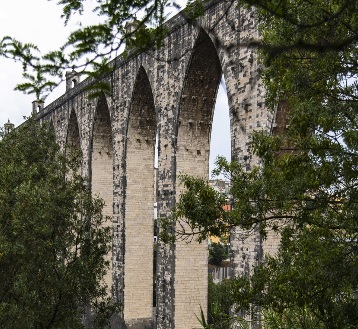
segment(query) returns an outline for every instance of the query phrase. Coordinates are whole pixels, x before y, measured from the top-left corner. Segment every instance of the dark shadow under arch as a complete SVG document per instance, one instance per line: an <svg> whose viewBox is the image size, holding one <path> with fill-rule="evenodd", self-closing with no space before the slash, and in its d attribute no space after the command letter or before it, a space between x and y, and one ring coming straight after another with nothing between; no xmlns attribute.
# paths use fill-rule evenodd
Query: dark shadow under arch
<svg viewBox="0 0 358 329"><path fill-rule="evenodd" d="M78 157L82 158L81 143L79 128L77 117L76 113L75 112L73 108L72 110L69 119L67 127L67 132L65 146L65 154L67 158ZM76 170L76 172L73 172L69 173L68 178L73 177L73 174L81 174L81 167L79 166Z"/></svg>
<svg viewBox="0 0 358 329"><path fill-rule="evenodd" d="M74 148L80 150L80 143L81 145L80 139L80 135L78 123L77 116L74 110L72 109L69 120L67 128L66 143L66 150L68 146L69 147Z"/></svg>

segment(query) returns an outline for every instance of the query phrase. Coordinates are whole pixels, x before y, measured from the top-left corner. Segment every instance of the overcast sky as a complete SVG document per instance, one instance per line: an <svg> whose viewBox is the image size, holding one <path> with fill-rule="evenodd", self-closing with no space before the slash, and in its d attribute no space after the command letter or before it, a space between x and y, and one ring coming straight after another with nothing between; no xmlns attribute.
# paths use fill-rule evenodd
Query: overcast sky
<svg viewBox="0 0 358 329"><path fill-rule="evenodd" d="M23 42L29 42L38 45L42 52L56 49L65 42L69 33L76 28L83 17L75 18L68 27L64 27L64 23L61 17L61 7L57 5L57 0L48 1L46 0L13 0L4 2L1 6L0 17L0 38L6 35L12 36ZM0 57L0 94L1 98L0 107L0 127L9 120L17 126L23 122L23 117L31 115L32 105L35 95L26 95L18 91L13 91L16 84L22 81L22 68L19 63L15 63L10 60ZM210 152L210 170L213 170L213 162L219 154L230 158L230 140L228 107L226 93L221 83L218 95L214 118ZM65 85L60 85L46 98L45 105L49 104L63 94L65 90ZM93 23L96 18L92 13L92 16L85 16L85 24Z"/></svg>

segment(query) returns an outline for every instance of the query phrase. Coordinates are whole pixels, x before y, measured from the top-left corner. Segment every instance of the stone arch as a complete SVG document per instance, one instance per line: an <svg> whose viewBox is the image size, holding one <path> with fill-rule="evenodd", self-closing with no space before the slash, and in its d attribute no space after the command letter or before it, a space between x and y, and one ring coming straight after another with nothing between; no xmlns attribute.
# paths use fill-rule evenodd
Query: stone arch
<svg viewBox="0 0 358 329"><path fill-rule="evenodd" d="M154 188L154 153L157 119L152 91L148 77L142 65L137 75L133 91L127 128L126 159L125 225L124 282L124 319L129 324L148 322L152 322L153 292L153 234L154 212L153 206L155 201Z"/></svg>
<svg viewBox="0 0 358 329"><path fill-rule="evenodd" d="M222 71L220 61L215 47L208 34L201 29L197 38L187 69L180 101L177 122L176 169L177 174L184 173L208 178L210 143L211 128L215 103ZM199 304L205 313L207 304L207 247L205 243L199 244L193 241L189 243L178 241L175 247L175 291L181 291L181 295L175 294L175 328L191 328L196 326L196 319L193 313L200 314ZM177 180L176 185L176 196L178 199L182 188ZM197 289L193 290L187 288L187 282ZM195 263L189 261L195 256ZM192 314L192 316L185 317L184 314ZM185 270L190 266L190 271Z"/></svg>
<svg viewBox="0 0 358 329"><path fill-rule="evenodd" d="M113 215L113 140L110 115L108 105L105 96L101 95L98 100L95 110L93 124L90 157L90 184L92 195L100 197L104 200L105 204L102 212L103 216L109 216L110 219L105 222L104 226L112 226L111 220ZM110 292L113 280L112 279L112 268L110 268L105 276L104 280ZM111 265L112 251L107 257Z"/></svg>
<svg viewBox="0 0 358 329"><path fill-rule="evenodd" d="M79 150L81 149L81 141L78 123L77 116L74 110L75 109L72 109L70 115L67 127L66 142L66 150L68 146L69 147L72 147Z"/></svg>
<svg viewBox="0 0 358 329"><path fill-rule="evenodd" d="M183 169L188 169L185 164L190 160L200 160L200 170L203 169L203 172L198 172L198 168L196 163L190 163L195 168L194 174L206 176L208 171L206 170L209 152L210 137L213 112L218 89L222 71L220 61L215 47L208 34L201 28L193 50L190 61L189 61L181 97L177 121L177 171L184 167Z"/></svg>
<svg viewBox="0 0 358 329"><path fill-rule="evenodd" d="M75 109L72 109L70 115L67 127L67 131L65 145L65 152L66 156L71 152L76 152L76 156L77 152L81 152L81 140L78 123L77 116L74 110ZM77 167L76 174L81 174L81 167Z"/></svg>

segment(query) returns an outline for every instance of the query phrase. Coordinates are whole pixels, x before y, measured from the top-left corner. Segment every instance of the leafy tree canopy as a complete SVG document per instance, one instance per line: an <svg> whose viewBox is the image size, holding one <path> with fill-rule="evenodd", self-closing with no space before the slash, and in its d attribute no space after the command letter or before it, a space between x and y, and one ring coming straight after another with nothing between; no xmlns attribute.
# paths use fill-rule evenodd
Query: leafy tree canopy
<svg viewBox="0 0 358 329"><path fill-rule="evenodd" d="M221 244L222 243L217 243L213 242L209 247L209 263L213 265L217 265L220 266L222 262L228 258L229 257L228 253L228 249L227 245Z"/></svg>
<svg viewBox="0 0 358 329"><path fill-rule="evenodd" d="M111 236L108 228L103 228L104 219L101 214L103 204L102 200L92 198L83 179L77 174L78 158L67 154L67 161L55 141L53 130L46 124L40 125L31 120L5 136L0 142L0 296L0 328L84 328L82 318L85 310L91 309L98 314L97 320L91 323L101 328L115 308L108 299L108 292L102 280L109 265L104 256L108 253Z"/></svg>

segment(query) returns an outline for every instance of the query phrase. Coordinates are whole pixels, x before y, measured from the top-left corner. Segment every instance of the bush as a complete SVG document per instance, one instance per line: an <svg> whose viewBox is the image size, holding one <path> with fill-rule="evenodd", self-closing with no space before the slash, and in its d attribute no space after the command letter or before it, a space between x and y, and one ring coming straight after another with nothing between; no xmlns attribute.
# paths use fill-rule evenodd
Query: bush
<svg viewBox="0 0 358 329"><path fill-rule="evenodd" d="M219 243L212 243L210 247L209 248L209 264L215 265L219 266L222 262L223 260L227 259L229 255L228 253L227 246Z"/></svg>

